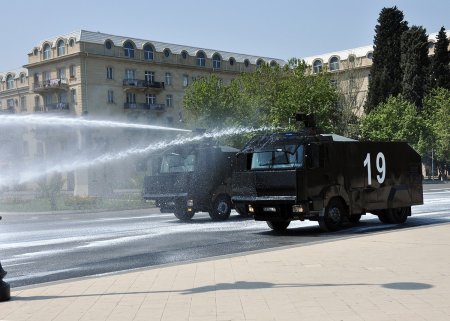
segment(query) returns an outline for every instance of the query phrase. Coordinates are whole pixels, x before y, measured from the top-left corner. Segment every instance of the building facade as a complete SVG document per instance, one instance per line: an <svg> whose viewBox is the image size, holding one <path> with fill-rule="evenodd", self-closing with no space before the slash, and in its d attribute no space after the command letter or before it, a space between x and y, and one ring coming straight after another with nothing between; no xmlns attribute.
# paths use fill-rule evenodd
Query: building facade
<svg viewBox="0 0 450 321"><path fill-rule="evenodd" d="M174 127L183 127L183 96L186 89L195 79L216 73L224 83L228 83L241 73L254 71L261 63L285 65L284 60L172 44L81 30L41 41L28 53L28 64L19 69L0 73L0 109L4 113L53 115L134 122ZM119 150L141 141L149 142L158 135L132 132L106 134L95 130L88 133L74 133L69 130L53 132L49 129L41 128L34 131L33 139L15 148L15 159L38 156L48 160L73 149L84 150ZM132 171L104 165L74 171L66 175L66 189L74 189L76 195L86 195L107 194L110 190L130 176Z"/></svg>

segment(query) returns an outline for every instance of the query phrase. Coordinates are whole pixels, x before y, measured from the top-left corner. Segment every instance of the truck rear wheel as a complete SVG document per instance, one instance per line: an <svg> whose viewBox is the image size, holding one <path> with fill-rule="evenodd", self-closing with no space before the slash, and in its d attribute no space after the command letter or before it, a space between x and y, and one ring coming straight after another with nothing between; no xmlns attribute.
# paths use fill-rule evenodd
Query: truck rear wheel
<svg viewBox="0 0 450 321"><path fill-rule="evenodd" d="M410 217L411 213L411 207L404 207L400 208L391 209L388 211L390 218L391 222L395 224L401 224L405 223L409 215Z"/></svg>
<svg viewBox="0 0 450 321"><path fill-rule="evenodd" d="M228 219L230 215L232 206L230 197L227 195L221 195L217 196L213 203L213 207L209 212L210 217L214 220L219 221L223 221Z"/></svg>
<svg viewBox="0 0 450 321"><path fill-rule="evenodd" d="M283 231L285 231L290 224L290 221L267 221L267 224L272 230L280 232Z"/></svg>
<svg viewBox="0 0 450 321"><path fill-rule="evenodd" d="M185 210L187 209L178 208L176 210L175 208L174 214L179 220L183 221L187 221L191 220L195 213L196 212L190 211Z"/></svg>
<svg viewBox="0 0 450 321"><path fill-rule="evenodd" d="M344 207L342 203L338 198L333 198L328 204L324 211L324 215L319 217L319 225L322 230L327 232L330 231L337 231L342 227L342 223L345 216L345 212Z"/></svg>

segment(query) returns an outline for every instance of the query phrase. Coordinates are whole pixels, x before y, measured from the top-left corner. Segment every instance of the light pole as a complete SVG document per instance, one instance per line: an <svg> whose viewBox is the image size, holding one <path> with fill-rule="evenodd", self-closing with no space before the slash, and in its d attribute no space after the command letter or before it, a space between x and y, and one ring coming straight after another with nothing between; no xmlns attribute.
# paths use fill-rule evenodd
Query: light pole
<svg viewBox="0 0 450 321"><path fill-rule="evenodd" d="M7 301L10 299L10 285L2 280L6 276L7 272L3 270L1 263L0 261L0 302ZM1 215L0 217L0 221L2 219Z"/></svg>

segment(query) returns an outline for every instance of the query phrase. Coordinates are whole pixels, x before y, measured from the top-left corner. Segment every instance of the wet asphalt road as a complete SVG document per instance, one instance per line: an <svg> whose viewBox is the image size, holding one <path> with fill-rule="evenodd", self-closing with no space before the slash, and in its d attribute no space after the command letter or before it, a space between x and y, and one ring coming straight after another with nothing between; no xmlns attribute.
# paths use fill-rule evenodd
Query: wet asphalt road
<svg viewBox="0 0 450 321"><path fill-rule="evenodd" d="M324 233L320 231L317 222L293 222L286 233L278 235L270 231L265 222L256 222L250 219L244 219L233 212L230 220L223 222L212 222L207 213L197 213L190 223L179 222L172 214L162 214L156 209L93 213L63 214L23 214L2 213L3 219L0 223L0 261L8 274L5 279L12 287L16 287L83 276L101 274L157 265L190 261L203 258L299 244L306 245L312 242L327 242L338 238L353 237L364 234L450 222L450 184L424 185L425 205L413 207L413 214L404 225L386 225L379 222L377 216L365 215L359 224L334 233Z"/></svg>

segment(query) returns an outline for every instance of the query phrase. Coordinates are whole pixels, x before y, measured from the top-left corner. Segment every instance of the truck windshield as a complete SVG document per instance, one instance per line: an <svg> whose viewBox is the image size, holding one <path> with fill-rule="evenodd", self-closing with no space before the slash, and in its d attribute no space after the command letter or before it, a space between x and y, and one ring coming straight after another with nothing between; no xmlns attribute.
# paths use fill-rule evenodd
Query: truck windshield
<svg viewBox="0 0 450 321"><path fill-rule="evenodd" d="M252 155L251 170L274 168L299 168L303 167L304 149L304 145L289 145L269 151L255 152Z"/></svg>
<svg viewBox="0 0 450 321"><path fill-rule="evenodd" d="M193 154L184 155L173 153L164 155L162 159L160 173L171 173L190 172L194 172L194 167L195 155Z"/></svg>

